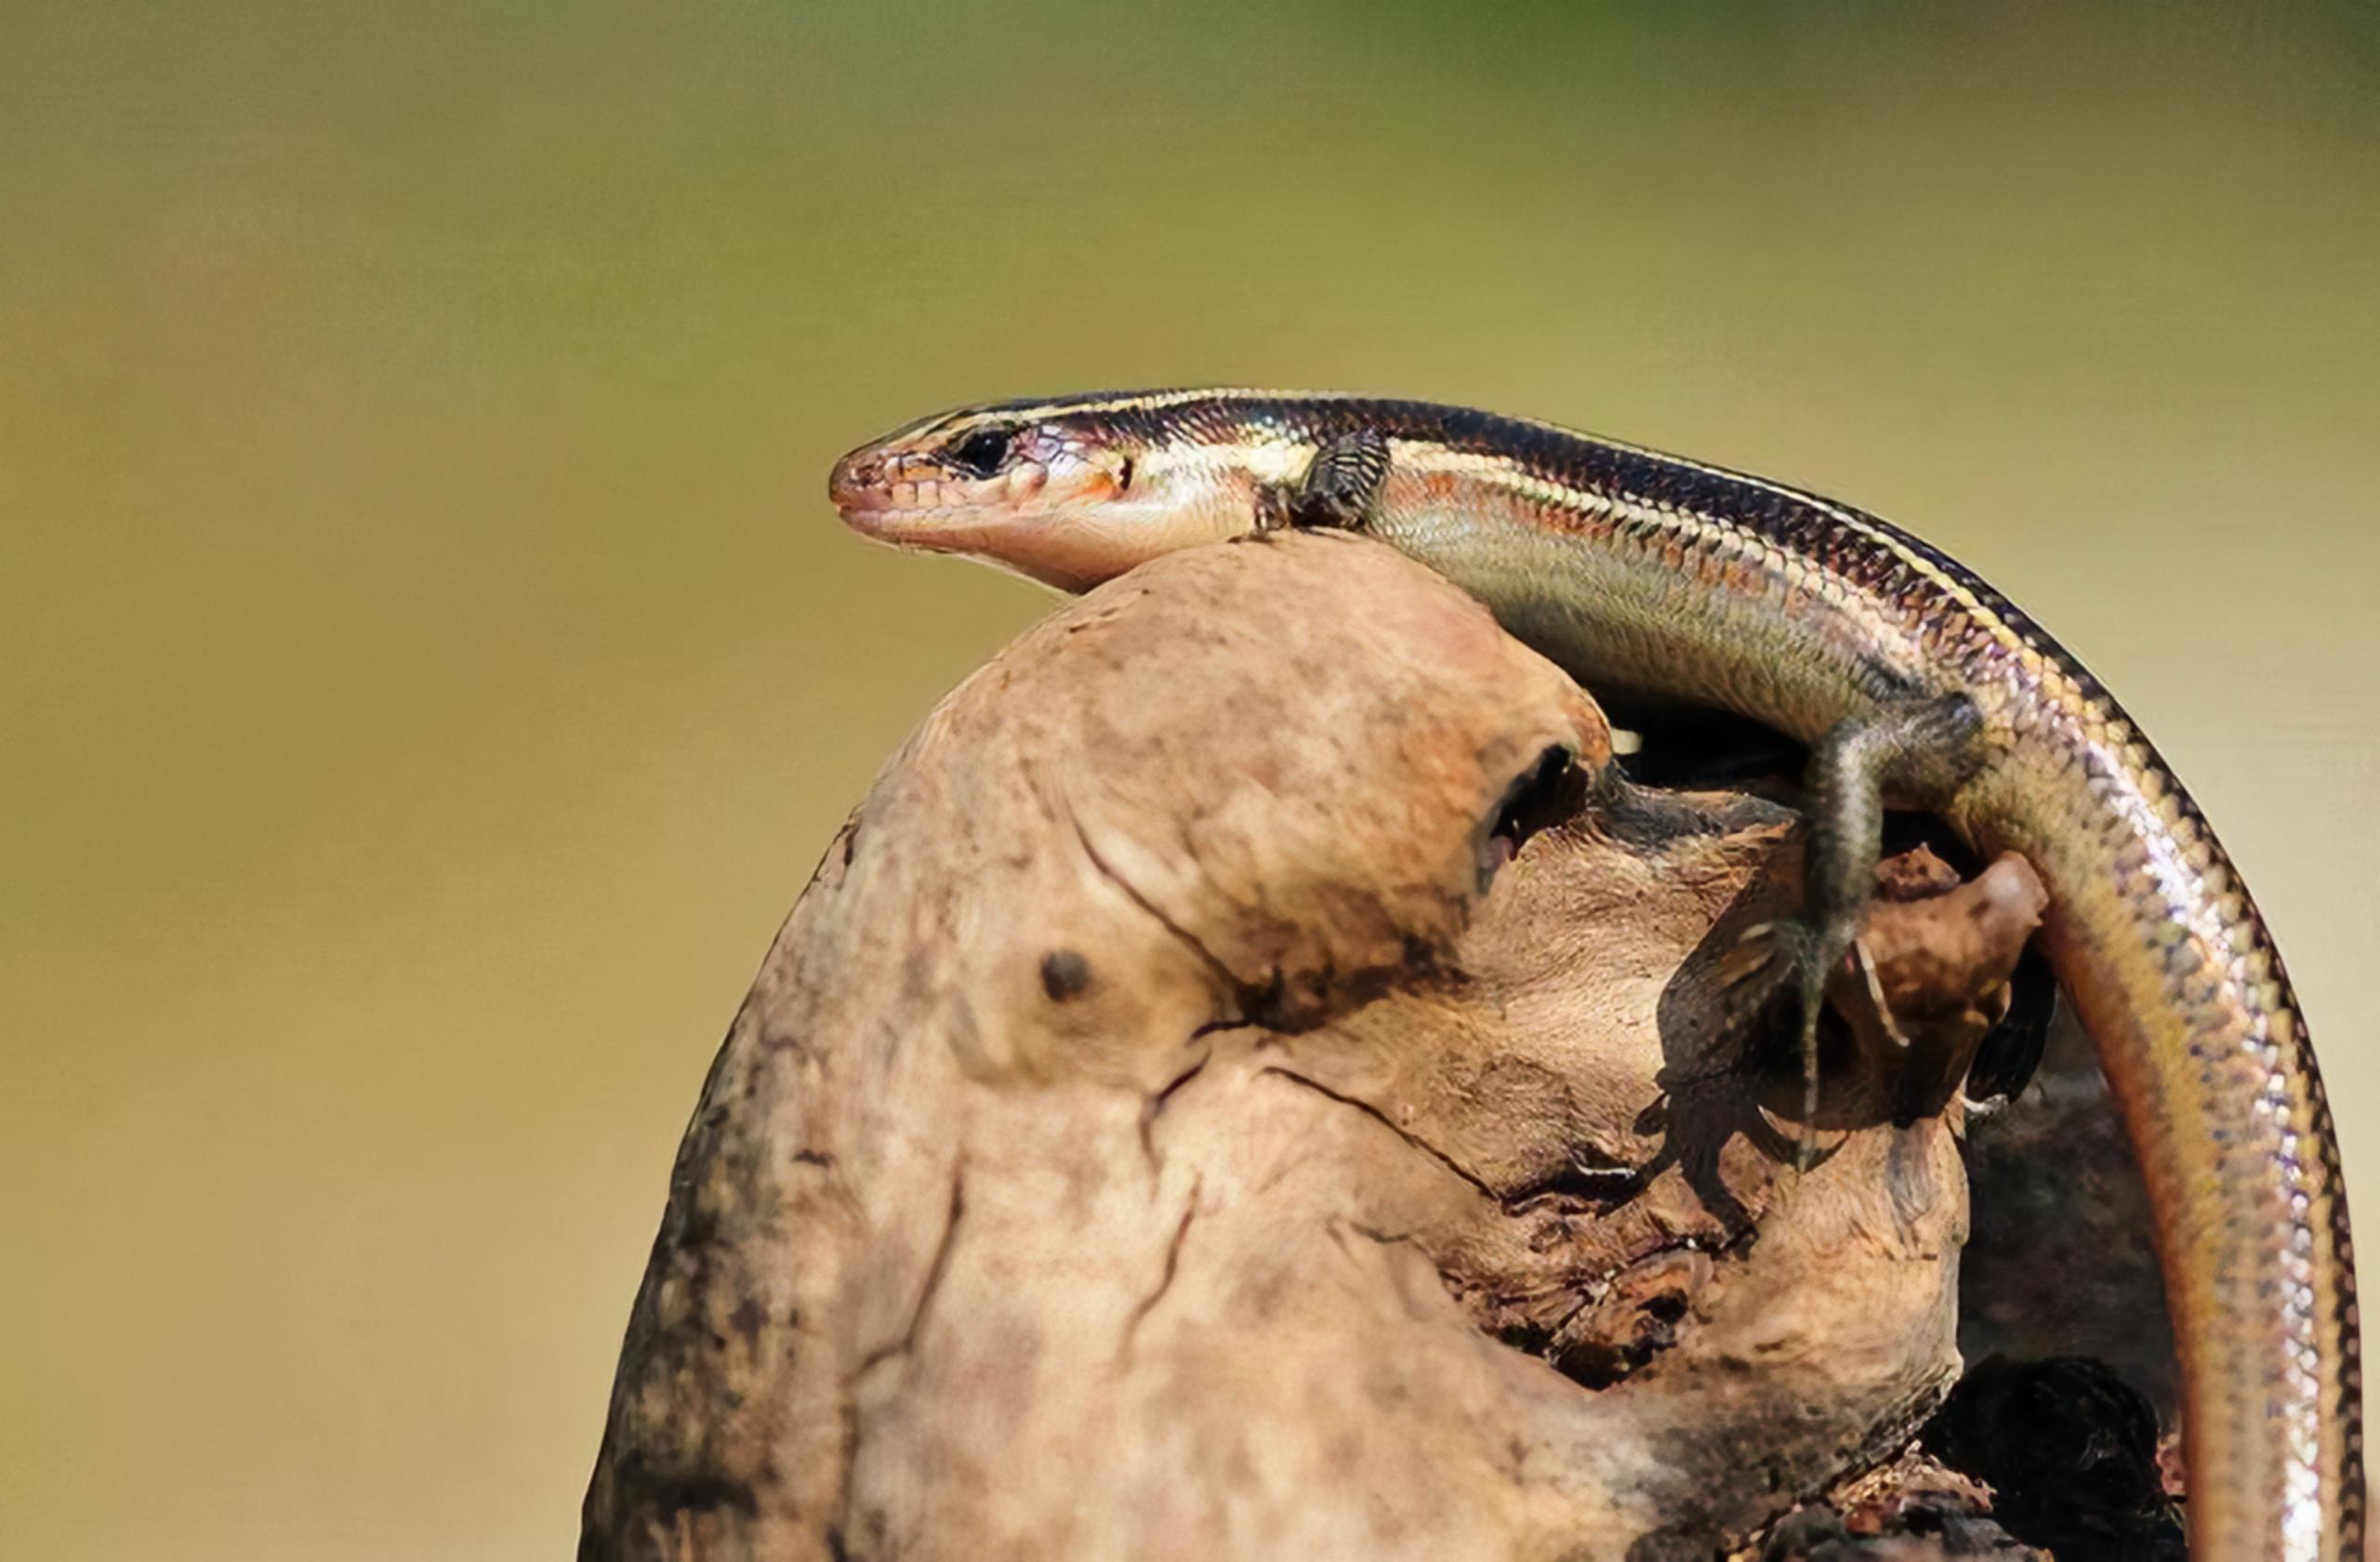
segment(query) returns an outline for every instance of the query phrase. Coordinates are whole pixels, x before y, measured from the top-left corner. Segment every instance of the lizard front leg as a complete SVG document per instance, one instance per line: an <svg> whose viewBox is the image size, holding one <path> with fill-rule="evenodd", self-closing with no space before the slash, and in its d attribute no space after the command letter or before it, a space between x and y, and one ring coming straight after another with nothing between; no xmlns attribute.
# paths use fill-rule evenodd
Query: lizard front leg
<svg viewBox="0 0 2380 1562"><path fill-rule="evenodd" d="M1255 498L1259 533L1287 528L1360 530L1367 522L1387 475L1391 458L1389 440L1376 429L1361 429L1322 441L1302 477L1295 483L1260 483Z"/></svg>

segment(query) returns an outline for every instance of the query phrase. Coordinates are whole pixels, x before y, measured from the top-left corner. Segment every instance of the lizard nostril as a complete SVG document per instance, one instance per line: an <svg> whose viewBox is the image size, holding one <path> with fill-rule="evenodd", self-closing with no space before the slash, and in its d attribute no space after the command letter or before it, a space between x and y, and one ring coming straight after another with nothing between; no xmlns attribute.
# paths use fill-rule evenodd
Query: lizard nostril
<svg viewBox="0 0 2380 1562"><path fill-rule="evenodd" d="M830 500L840 506L847 504L867 492L879 487L883 477L883 462L880 454L870 451L850 453L835 463L829 476L828 490Z"/></svg>

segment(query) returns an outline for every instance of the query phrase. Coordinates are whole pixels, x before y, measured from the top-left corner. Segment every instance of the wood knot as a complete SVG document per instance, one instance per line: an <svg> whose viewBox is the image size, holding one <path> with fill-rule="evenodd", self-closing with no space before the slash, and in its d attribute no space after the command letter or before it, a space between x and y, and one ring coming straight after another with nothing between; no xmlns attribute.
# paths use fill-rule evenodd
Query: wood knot
<svg viewBox="0 0 2380 1562"><path fill-rule="evenodd" d="M1045 954L1040 965L1042 987L1052 1001L1064 1002L1081 994L1090 985L1091 973L1088 961L1080 953L1071 949L1060 949Z"/></svg>

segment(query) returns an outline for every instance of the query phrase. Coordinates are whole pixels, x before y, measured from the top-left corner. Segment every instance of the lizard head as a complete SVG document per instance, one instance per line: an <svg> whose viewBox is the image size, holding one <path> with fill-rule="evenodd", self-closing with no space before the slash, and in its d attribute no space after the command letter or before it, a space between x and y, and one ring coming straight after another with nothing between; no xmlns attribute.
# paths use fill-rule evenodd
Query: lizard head
<svg viewBox="0 0 2380 1562"><path fill-rule="evenodd" d="M904 548L967 554L1064 589L1081 590L1163 552L1257 530L1257 491L1272 464L1292 473L1301 459L1294 452L1269 461L1236 430L1197 413L1222 404L1220 397L1196 391L1001 404L959 409L918 421L849 453L833 467L828 494L846 523L866 536Z"/></svg>

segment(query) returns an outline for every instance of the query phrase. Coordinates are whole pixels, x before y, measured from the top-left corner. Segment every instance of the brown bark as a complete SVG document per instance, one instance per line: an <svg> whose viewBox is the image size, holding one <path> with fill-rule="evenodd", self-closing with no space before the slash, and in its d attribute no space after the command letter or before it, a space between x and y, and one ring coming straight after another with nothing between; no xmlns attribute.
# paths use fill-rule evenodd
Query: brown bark
<svg viewBox="0 0 2380 1562"><path fill-rule="evenodd" d="M955 692L886 766L782 930L704 1086L630 1326L586 1514L582 1557L1603 1557L1700 1555L1744 1542L1792 1504L1897 1453L1954 1379L1957 1263L1967 1223L1956 1085L2041 903L2029 869L2011 858L1967 885L1937 863L1898 861L1858 964L1837 980L1815 1166L1795 1174L1799 1070L1718 975L1742 933L1792 906L1793 814L1749 795L1641 790L1620 779L1593 702L1449 587L1388 550L1340 536L1295 536L1170 557L1064 608Z"/></svg>

